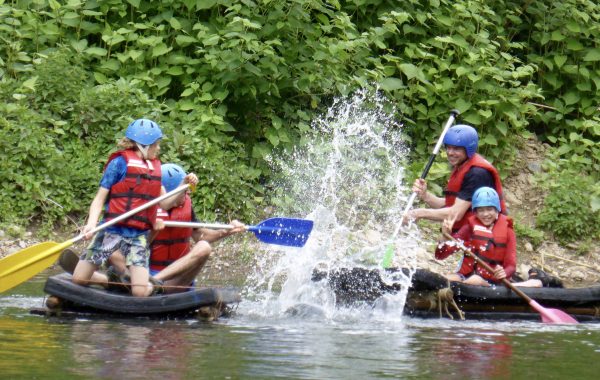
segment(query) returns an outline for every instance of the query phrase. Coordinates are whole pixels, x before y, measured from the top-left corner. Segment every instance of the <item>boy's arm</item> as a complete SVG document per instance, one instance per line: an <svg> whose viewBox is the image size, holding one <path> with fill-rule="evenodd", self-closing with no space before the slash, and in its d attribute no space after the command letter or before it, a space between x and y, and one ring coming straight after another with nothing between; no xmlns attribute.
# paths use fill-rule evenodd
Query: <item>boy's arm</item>
<svg viewBox="0 0 600 380"><path fill-rule="evenodd" d="M104 206L110 190L103 187L100 187L95 197L90 206L88 216L87 223L82 232L85 236L85 239L90 239L93 235L88 236L88 232L92 230L96 227Z"/></svg>

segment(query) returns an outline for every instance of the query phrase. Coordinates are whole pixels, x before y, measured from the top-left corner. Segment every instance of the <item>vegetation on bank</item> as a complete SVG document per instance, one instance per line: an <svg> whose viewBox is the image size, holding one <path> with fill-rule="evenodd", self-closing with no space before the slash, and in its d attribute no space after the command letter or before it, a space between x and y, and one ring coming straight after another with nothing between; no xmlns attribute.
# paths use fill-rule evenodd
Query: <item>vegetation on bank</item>
<svg viewBox="0 0 600 380"><path fill-rule="evenodd" d="M250 221L269 200L264 185L271 174L265 159L272 151L300 145L313 117L325 110L333 97L346 95L359 88L380 88L394 104L414 148L413 172L419 172L451 108L459 108L462 121L476 126L482 135L481 152L508 174L515 156L517 139L533 134L554 148L545 173L548 197L538 223L564 240L599 238L600 196L600 120L598 107L600 103L600 5L588 0L542 1L411 0L402 2L379 0L330 1L312 0L165 0L155 1L133 0L25 0L0 3L0 183L0 214L4 223L27 223L37 217L49 229L70 214L84 214L96 189L102 165L130 120L143 116L158 120L167 137L162 147L162 161L178 162L200 174L200 187L194 198L202 220L234 216ZM430 178L440 177L441 168L435 167Z"/></svg>

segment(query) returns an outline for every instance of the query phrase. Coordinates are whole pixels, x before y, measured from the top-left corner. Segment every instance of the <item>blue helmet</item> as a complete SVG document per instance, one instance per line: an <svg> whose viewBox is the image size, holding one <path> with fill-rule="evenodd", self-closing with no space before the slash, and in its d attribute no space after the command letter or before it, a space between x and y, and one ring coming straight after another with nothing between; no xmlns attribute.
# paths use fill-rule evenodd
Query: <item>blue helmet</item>
<svg viewBox="0 0 600 380"><path fill-rule="evenodd" d="M185 178L186 174L183 168L175 164L169 163L161 165L161 180L162 184L167 192L169 192L173 190L179 186Z"/></svg>
<svg viewBox="0 0 600 380"><path fill-rule="evenodd" d="M468 125L461 124L453 126L449 129L444 137L443 142L444 144L449 145L464 147L466 151L467 157L470 158L476 153L478 145L478 135L475 129Z"/></svg>
<svg viewBox="0 0 600 380"><path fill-rule="evenodd" d="M125 136L131 140L138 143L142 145L150 145L154 143L162 137L162 132L159 126L156 122L148 119L138 119L130 123L126 131Z"/></svg>
<svg viewBox="0 0 600 380"><path fill-rule="evenodd" d="M474 192L472 199L472 211L479 207L492 206L496 208L498 212L501 212L501 209L499 197L497 193L493 188L489 187L480 187Z"/></svg>

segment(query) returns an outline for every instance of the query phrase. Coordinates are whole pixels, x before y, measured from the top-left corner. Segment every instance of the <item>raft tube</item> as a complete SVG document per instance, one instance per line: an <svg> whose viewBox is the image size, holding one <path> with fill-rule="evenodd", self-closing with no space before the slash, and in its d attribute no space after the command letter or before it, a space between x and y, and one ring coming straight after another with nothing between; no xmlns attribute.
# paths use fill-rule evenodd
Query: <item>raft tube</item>
<svg viewBox="0 0 600 380"><path fill-rule="evenodd" d="M239 290L235 288L221 288L213 287L199 288L189 291L178 293L145 297L134 297L128 294L109 291L100 288L77 285L71 281L71 276L68 272L47 278L44 289L53 301L46 303L50 311L91 312L130 316L174 316L192 314L204 307L212 307L222 311L227 306L241 301Z"/></svg>
<svg viewBox="0 0 600 380"><path fill-rule="evenodd" d="M451 290L450 295L458 307L466 313L467 318L476 319L539 319L539 314L535 311L520 297L503 285L498 285L489 287L469 285L449 281L441 275L422 269L417 269L412 275L404 313L411 316L422 317L440 317L439 293ZM357 267L353 268L341 268L326 272L315 270L313 274L313 281L326 281L336 296L336 301L339 305L348 306L359 303L373 303L382 296L399 292L403 288L399 282L390 282L389 279L400 273L407 277L410 273L407 268L382 270ZM580 320L600 322L600 285L579 288L534 288L520 287L519 289L545 307L558 308Z"/></svg>

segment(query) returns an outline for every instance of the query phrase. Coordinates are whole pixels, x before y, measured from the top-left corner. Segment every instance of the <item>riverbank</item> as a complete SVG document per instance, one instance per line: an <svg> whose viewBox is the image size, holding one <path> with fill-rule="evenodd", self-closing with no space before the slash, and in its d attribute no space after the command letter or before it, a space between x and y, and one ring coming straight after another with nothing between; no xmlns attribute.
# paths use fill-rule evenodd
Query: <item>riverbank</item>
<svg viewBox="0 0 600 380"><path fill-rule="evenodd" d="M535 185L534 176L542 170L542 164L548 147L531 138L523 142L519 148L519 158L504 181L505 197L511 216L517 226L518 252L517 256L518 264L517 270L519 275L526 279L529 268L533 267L540 268L552 275L561 278L568 287L586 286L600 282L600 244L593 244L585 250L575 244L563 246L546 234L540 240L541 232L535 230L535 217L543 204L545 193ZM240 283L251 271L255 257L263 247L250 233L230 238L217 244L199 280L208 283ZM459 255L440 261L433 259L433 252L438 239L440 239L439 225L420 221L421 235L426 243L417 254L417 262L419 267L439 273L450 273L455 270L460 259ZM35 228L25 230L17 227L0 228L0 258L45 240L36 235ZM58 242L66 241L77 234L75 227L57 232L51 239ZM534 231L539 238L533 239L518 231ZM86 243L80 242L74 248L81 251Z"/></svg>

